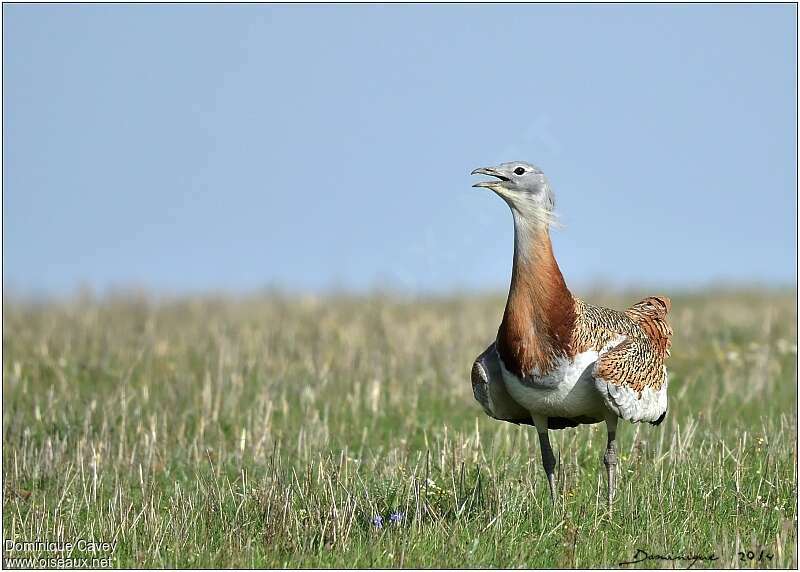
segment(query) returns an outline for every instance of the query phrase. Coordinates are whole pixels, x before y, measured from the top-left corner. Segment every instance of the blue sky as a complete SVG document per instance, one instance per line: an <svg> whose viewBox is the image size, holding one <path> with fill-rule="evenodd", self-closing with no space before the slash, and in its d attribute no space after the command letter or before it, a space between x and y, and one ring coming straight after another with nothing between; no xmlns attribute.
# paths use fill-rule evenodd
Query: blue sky
<svg viewBox="0 0 800 572"><path fill-rule="evenodd" d="M308 290L392 287L412 292L506 288L509 276L513 233L510 211L489 191L470 188L473 168L521 158L542 167L551 180L564 229L553 231L554 248L568 283L580 289L598 281L616 286L698 287L715 282L795 284L796 263L796 8L792 5L281 5L4 5L3 10L3 285L26 293L63 294L85 284L98 291L133 285L168 292L218 290L245 291L270 285Z"/></svg>

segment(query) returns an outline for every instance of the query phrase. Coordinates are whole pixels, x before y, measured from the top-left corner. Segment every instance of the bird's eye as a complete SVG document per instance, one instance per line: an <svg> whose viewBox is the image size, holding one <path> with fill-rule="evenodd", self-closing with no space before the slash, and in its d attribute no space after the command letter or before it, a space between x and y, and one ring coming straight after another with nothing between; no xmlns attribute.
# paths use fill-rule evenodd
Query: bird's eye
<svg viewBox="0 0 800 572"><path fill-rule="evenodd" d="M522 175L525 173L525 169L521 167L517 167L514 171L515 174L518 175Z"/></svg>

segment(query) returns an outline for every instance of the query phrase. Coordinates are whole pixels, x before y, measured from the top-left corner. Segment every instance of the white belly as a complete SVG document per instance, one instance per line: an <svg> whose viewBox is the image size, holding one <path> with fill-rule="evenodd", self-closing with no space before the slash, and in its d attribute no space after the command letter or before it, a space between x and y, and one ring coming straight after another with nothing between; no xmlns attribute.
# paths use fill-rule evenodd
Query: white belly
<svg viewBox="0 0 800 572"><path fill-rule="evenodd" d="M553 417L568 417L587 416L603 420L604 409L601 397L595 387L591 372L592 366L599 356L597 351L588 351L577 355L574 359L558 358L556 368L545 376L532 375L532 383L523 383L501 363L503 378L508 392L514 400L534 415Z"/></svg>

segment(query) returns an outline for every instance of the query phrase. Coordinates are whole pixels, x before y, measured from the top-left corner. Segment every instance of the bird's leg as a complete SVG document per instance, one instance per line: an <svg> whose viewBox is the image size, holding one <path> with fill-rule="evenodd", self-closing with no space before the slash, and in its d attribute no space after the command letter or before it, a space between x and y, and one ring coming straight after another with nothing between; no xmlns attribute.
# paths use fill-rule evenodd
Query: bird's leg
<svg viewBox="0 0 800 572"><path fill-rule="evenodd" d="M551 500L554 504L556 502L555 491L554 471L556 464L556 460L550 444L548 432L547 417L543 418L536 416L534 420L538 435L540 444L543 467L545 471L548 483Z"/></svg>
<svg viewBox="0 0 800 572"><path fill-rule="evenodd" d="M608 436L607 446L603 457L603 461L607 471L608 483L608 505L611 506L615 492L617 459L616 435L617 417L609 417L606 421Z"/></svg>

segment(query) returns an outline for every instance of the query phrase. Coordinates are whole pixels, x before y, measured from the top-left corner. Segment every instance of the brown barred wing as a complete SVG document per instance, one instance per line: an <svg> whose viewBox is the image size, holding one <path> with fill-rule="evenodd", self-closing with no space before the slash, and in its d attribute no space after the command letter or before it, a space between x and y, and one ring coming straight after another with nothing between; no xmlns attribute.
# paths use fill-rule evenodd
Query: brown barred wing
<svg viewBox="0 0 800 572"><path fill-rule="evenodd" d="M608 408L618 416L632 422L646 421L658 425L663 419L667 410L667 387L668 381L662 355L648 338L633 338L629 337L608 352L601 355L595 363L593 371L596 387Z"/></svg>

